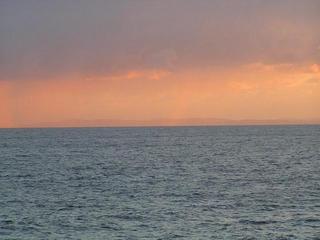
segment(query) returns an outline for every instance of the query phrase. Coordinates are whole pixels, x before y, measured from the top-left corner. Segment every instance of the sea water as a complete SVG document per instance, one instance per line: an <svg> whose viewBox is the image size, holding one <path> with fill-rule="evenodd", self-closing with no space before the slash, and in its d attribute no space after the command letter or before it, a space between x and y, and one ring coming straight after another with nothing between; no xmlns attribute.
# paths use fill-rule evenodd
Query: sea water
<svg viewBox="0 0 320 240"><path fill-rule="evenodd" d="M28 129L0 129L0 239L162 239L320 239L320 126L242 126L237 127L94 128Z"/></svg>

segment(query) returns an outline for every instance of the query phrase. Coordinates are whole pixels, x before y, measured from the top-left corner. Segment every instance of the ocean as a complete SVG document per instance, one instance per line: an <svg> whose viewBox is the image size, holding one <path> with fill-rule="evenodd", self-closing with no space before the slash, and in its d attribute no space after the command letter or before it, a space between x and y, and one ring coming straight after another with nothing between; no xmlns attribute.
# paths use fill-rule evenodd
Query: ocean
<svg viewBox="0 0 320 240"><path fill-rule="evenodd" d="M14 129L0 129L0 239L124 239L128 240L143 239L295 239L320 239L320 126L299 126L249 126L106 128Z"/></svg>

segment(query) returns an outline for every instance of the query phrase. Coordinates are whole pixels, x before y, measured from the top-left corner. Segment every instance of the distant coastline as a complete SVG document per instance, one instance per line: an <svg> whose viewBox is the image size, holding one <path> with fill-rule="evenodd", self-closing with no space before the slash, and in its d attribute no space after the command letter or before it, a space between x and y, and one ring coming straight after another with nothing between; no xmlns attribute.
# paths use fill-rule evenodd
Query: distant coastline
<svg viewBox="0 0 320 240"><path fill-rule="evenodd" d="M237 120L231 119L209 118L204 119L202 118L182 118L180 119L161 119L139 120L121 120L115 119L83 120L70 120L62 122L45 122L33 124L17 124L17 126L11 127L0 127L0 128L4 129L11 128L79 128L112 127L167 127L208 126L252 126L275 125L320 125L320 119L313 119L309 120L301 119L267 119L263 120L247 119L241 119Z"/></svg>

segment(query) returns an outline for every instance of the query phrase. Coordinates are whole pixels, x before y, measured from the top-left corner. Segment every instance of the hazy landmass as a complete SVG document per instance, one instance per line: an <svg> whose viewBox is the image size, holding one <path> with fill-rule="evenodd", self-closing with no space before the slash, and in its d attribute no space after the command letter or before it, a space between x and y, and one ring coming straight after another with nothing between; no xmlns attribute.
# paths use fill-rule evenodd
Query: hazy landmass
<svg viewBox="0 0 320 240"><path fill-rule="evenodd" d="M236 120L232 119L212 118L183 118L179 119L161 119L139 120L129 120L109 119L87 120L72 120L61 122L46 122L33 124L29 124L21 125L20 127L32 128L35 127L128 127L161 126L206 126L241 125L300 125L306 124L315 125L320 124L320 119L313 119L309 120L301 119L264 119L260 120L254 119L240 119Z"/></svg>

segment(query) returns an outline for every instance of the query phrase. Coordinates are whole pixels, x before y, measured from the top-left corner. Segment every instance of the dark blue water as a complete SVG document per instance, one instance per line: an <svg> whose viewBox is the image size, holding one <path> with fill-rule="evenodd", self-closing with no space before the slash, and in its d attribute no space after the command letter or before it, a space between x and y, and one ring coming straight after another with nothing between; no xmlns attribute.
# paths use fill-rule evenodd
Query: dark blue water
<svg viewBox="0 0 320 240"><path fill-rule="evenodd" d="M190 127L168 128L116 128L0 130L0 239L320 239L320 126L263 126L259 127Z"/></svg>

